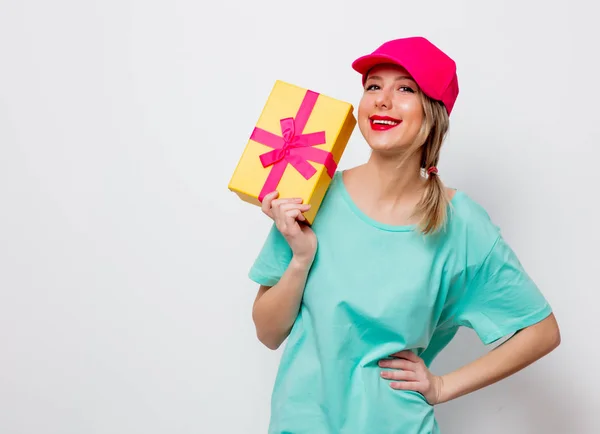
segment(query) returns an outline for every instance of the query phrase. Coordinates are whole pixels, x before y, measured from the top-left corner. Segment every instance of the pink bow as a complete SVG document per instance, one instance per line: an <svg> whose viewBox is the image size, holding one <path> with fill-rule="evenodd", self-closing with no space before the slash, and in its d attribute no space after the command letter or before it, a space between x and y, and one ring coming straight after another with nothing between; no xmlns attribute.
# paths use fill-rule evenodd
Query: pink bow
<svg viewBox="0 0 600 434"><path fill-rule="evenodd" d="M319 94L308 90L295 118L285 118L280 120L282 136L278 136L260 128L255 128L250 139L274 149L259 156L263 167L273 166L257 199L262 202L266 194L276 190L288 164L290 164L308 181L317 171L308 161L320 163L324 165L330 177L334 175L337 166L330 152L314 147L314 146L326 143L325 131L306 134L302 133L317 100Z"/></svg>

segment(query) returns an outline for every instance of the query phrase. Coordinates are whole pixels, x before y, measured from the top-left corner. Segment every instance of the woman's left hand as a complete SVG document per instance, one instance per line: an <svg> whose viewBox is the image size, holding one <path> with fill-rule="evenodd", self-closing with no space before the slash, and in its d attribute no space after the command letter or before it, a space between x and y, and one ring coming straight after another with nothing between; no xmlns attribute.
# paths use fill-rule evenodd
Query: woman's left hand
<svg viewBox="0 0 600 434"><path fill-rule="evenodd" d="M421 393L430 405L435 405L441 403L443 381L441 377L432 374L425 365L424 361L410 350L406 350L390 355L395 358L391 360L385 359L380 361L379 366L383 368L390 368L393 370L382 370L381 375L383 379L395 380L390 383L391 387L398 390L406 390L415 391Z"/></svg>

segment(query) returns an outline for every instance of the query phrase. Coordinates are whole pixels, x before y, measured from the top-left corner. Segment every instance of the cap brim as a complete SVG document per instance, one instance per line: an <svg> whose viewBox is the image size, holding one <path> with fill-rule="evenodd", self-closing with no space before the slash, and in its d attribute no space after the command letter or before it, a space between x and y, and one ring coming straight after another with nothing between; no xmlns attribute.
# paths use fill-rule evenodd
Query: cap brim
<svg viewBox="0 0 600 434"><path fill-rule="evenodd" d="M404 67L398 60L390 56L385 55L381 54L370 54L361 57L355 60L352 64L353 69L358 72L364 76L367 72L375 66L381 64L393 64Z"/></svg>

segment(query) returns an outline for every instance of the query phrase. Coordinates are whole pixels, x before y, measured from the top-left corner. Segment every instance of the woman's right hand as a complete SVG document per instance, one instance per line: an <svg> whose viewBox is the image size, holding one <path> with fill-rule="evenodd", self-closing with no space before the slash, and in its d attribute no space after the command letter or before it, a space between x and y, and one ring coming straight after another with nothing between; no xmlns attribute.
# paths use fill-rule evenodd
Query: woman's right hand
<svg viewBox="0 0 600 434"><path fill-rule="evenodd" d="M308 225L304 223L306 220L302 213L308 211L312 205L302 203L302 198L277 199L279 192L273 192L265 196L262 203L262 211L274 221L278 230L284 237L290 246L295 260L304 265L309 266L313 262L317 247L317 239L315 233Z"/></svg>

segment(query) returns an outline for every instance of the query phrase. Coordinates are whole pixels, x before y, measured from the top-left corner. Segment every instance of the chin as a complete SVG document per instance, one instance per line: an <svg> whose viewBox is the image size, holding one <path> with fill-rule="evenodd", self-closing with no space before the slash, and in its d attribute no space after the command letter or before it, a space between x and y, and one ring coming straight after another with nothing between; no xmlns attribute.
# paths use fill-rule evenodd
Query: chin
<svg viewBox="0 0 600 434"><path fill-rule="evenodd" d="M370 148L374 151L390 152L397 151L402 151L406 149L410 146L410 143L404 143L404 141L399 139L394 140L390 138L386 140L380 140L383 138L376 138L370 137L365 139L366 140Z"/></svg>
<svg viewBox="0 0 600 434"><path fill-rule="evenodd" d="M389 153L401 152L409 148L412 141L407 141L405 135L406 134L391 134L371 131L369 126L362 125L360 129L363 136L370 148L374 151Z"/></svg>
<svg viewBox="0 0 600 434"><path fill-rule="evenodd" d="M398 154L402 154L407 148L408 150L408 145L404 145L384 143L368 143L372 151L375 152L392 155Z"/></svg>

